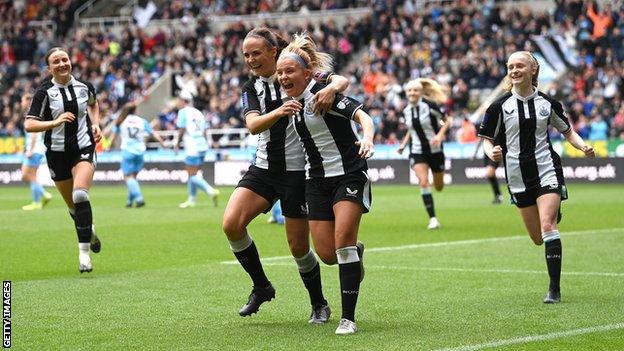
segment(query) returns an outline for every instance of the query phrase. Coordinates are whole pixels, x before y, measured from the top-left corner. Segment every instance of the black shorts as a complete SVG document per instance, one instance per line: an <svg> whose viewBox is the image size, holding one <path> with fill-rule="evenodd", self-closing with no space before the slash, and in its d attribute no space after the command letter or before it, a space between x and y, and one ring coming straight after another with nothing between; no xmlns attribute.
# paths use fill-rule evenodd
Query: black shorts
<svg viewBox="0 0 624 351"><path fill-rule="evenodd" d="M305 193L309 212L308 216L309 220L322 220L331 221L335 220L333 209L334 204L341 201L351 201L360 204L363 213L368 213L372 202L371 182L365 171L361 171L340 176L325 178L315 178L306 180Z"/></svg>
<svg viewBox="0 0 624 351"><path fill-rule="evenodd" d="M542 195L552 193L560 195L562 201L568 199L567 189L565 185L553 185L551 186L545 186L537 188L529 189L523 192L511 194L511 202L519 208L524 208L529 207L536 204L536 199Z"/></svg>
<svg viewBox="0 0 624 351"><path fill-rule="evenodd" d="M305 171L288 171L284 173L276 173L251 165L236 187L244 187L263 197L268 201L270 205L263 213L267 213L278 199L281 201L282 213L285 217L294 218L307 218L307 210L305 198Z"/></svg>
<svg viewBox="0 0 624 351"><path fill-rule="evenodd" d="M421 163L427 163L432 171L433 173L443 172L445 168L445 156L443 152L436 152L438 153L422 154L410 154L409 159L410 157L410 167L416 164Z"/></svg>
<svg viewBox="0 0 624 351"><path fill-rule="evenodd" d="M96 160L95 145L90 146L75 152L68 152L46 151L46 157L50 173L52 180L59 181L67 180L72 178L72 173L71 171L74 166L81 162L88 162L96 166Z"/></svg>
<svg viewBox="0 0 624 351"><path fill-rule="evenodd" d="M484 154L484 166L486 167L490 166L494 168L498 168L500 164L500 162L498 162L491 160L488 156Z"/></svg>

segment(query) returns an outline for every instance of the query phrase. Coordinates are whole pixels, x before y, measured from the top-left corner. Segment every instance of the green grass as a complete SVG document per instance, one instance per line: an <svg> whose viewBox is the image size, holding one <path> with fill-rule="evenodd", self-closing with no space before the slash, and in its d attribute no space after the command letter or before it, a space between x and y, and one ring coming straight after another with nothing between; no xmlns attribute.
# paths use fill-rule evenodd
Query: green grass
<svg viewBox="0 0 624 351"><path fill-rule="evenodd" d="M2 187L0 207L0 278L13 281L13 348L17 350L63 349L68 350L158 349L205 350L433 350L481 345L502 340L605 326L612 330L579 333L500 345L499 350L624 350L624 215L624 185L571 185L561 227L564 255L562 285L563 303L551 306L540 303L548 284L543 247L535 247L528 238L515 208L509 205L491 206L488 186L450 186L434 196L442 229L434 232L426 231L426 216L417 188L404 186L375 186L372 212L364 217L359 236L366 244L366 278L362 284L357 312L358 334L337 338L333 333L340 315L338 268L322 266L324 290L334 312L329 325L308 326L309 300L291 258L268 260L264 268L277 290L277 299L262 306L259 314L243 319L236 313L247 297L252 284L239 265L221 263L235 259L220 228L224 203L232 189L222 189L222 203L217 209L203 196L197 208L182 210L176 206L185 199L185 186L145 186L146 209L124 209L125 188L97 186L91 191L95 222L104 246L101 253L93 256L94 273L78 274L76 234L58 194L44 211L24 212L19 208L28 201L29 191L24 187ZM289 255L282 226L267 224L265 215L260 217L249 228L263 258ZM468 240L479 240L457 244L419 245ZM377 249L415 244L420 246L390 250Z"/></svg>

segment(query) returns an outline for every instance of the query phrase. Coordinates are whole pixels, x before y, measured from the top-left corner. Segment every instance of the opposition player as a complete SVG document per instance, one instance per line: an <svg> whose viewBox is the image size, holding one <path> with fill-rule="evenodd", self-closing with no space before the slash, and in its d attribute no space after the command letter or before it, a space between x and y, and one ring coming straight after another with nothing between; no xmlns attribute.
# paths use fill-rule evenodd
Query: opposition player
<svg viewBox="0 0 624 351"><path fill-rule="evenodd" d="M138 208L145 206L145 202L137 179L137 175L143 167L144 163L144 154L146 150L146 145L145 140L150 135L156 139L164 148L164 141L159 135L155 133L147 120L135 114L137 103L133 101L125 104L116 120L112 129L113 136L110 142L112 144L118 133L121 137L121 143L122 157L121 168L128 190L128 194L126 204L126 208L130 208L134 205Z"/></svg>
<svg viewBox="0 0 624 351"><path fill-rule="evenodd" d="M373 154L374 127L371 117L362 110L360 103L349 97L338 95L328 111L314 112L314 95L325 86L313 79L313 72L329 69L332 59L328 54L317 52L315 44L309 36L296 35L293 41L281 53L276 65L277 78L285 93L289 98L285 105L306 153L306 172L305 193L308 209L308 218L317 253L327 263L338 261L342 304L342 315L335 333L339 335L356 333L355 312L363 270L361 260L364 246L357 246L358 231L362 214L369 212L372 197L366 159ZM352 127L352 121L359 123L363 130L363 139L359 140Z"/></svg>
<svg viewBox="0 0 624 351"><path fill-rule="evenodd" d="M443 143L447 131L452 122L452 118L446 116L437 104L444 102L447 98L439 84L432 79L420 78L408 82L405 87L407 97L409 102L403 111L403 114L408 130L397 151L400 155L410 142L410 164L418 179L423 202L429 216L428 229L436 229L440 227L440 223L435 214L435 209L429 179L429 169L432 173L434 186L437 191L441 191L444 186L444 177L445 157L443 151Z"/></svg>
<svg viewBox="0 0 624 351"><path fill-rule="evenodd" d="M487 156L495 162L503 161L512 202L517 206L528 233L536 246L545 243L545 256L550 282L544 303L559 303L561 298L560 283L562 249L557 219L561 201L567 199L567 192L564 181L560 156L554 151L548 136L548 126L552 126L562 133L569 143L589 157L594 157L594 151L572 128L565 114L562 104L550 96L537 90L537 80L539 72L539 63L529 51L518 51L510 55L507 62L506 93L490 105L485 113L479 132Z"/></svg>
<svg viewBox="0 0 624 351"><path fill-rule="evenodd" d="M292 101L285 102L275 75L276 61L281 50L288 44L279 34L268 28L256 28L249 32L243 42L242 51L246 63L254 75L244 85L242 94L243 110L247 127L252 134L259 134L255 160L238 184L227 204L223 219L223 230L236 257L253 282L253 288L247 302L239 312L240 316L247 316L257 312L261 304L275 298L275 290L264 272L256 246L247 228L250 222L260 214L268 212L275 201L280 200L285 221L285 229L290 251L296 263L302 280L308 292L312 309L308 322L314 324L326 323L332 313L322 291L320 266L315 255L310 248L305 194L304 153L289 117L299 103ZM314 96L317 110L327 110L331 105L337 92L345 90L349 83L346 78L318 71L315 78L330 84Z"/></svg>
<svg viewBox="0 0 624 351"><path fill-rule="evenodd" d="M215 207L218 205L218 200L219 190L210 186L202 176L198 174L200 168L204 161L205 155L208 149L208 145L206 132L208 127L205 117L202 112L192 106L193 96L187 92L182 92L179 97L177 103L178 110L176 123L179 133L178 144L174 147L178 148L180 143L184 142L185 162L185 168L188 174L187 188L188 192L188 196L187 200L179 205L180 208L187 208L196 206L196 199L197 189L204 191L212 200Z"/></svg>
<svg viewBox="0 0 624 351"><path fill-rule="evenodd" d="M43 142L41 133L29 133L25 132L25 148L23 164L21 168L22 176L22 180L30 186L32 198L32 203L22 206L22 209L28 211L41 209L52 199L52 195L46 191L43 187L37 180L37 171L40 165L45 159L46 148ZM27 93L22 96L21 103L21 110L26 111L30 106L32 99L32 94Z"/></svg>
<svg viewBox="0 0 624 351"><path fill-rule="evenodd" d="M99 125L99 109L95 90L90 83L72 77L72 64L66 50L56 47L49 50L45 56L45 62L53 78L46 79L36 91L25 122L26 132L44 132L44 143L47 149L46 156L52 179L67 205L78 235L79 265L79 272L91 272L93 268L89 251L100 252L101 244L93 228L92 210L89 195L95 169L95 147L102 137Z"/></svg>

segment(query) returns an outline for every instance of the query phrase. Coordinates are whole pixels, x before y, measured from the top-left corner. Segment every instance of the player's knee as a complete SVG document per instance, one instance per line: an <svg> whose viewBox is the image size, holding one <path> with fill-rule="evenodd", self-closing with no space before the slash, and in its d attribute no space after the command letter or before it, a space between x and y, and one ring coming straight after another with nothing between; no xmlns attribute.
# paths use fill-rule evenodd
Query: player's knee
<svg viewBox="0 0 624 351"><path fill-rule="evenodd" d="M333 265L337 263L337 259L336 254L334 249L330 250L318 249L318 247L316 252L321 261L325 264L329 265Z"/></svg>
<svg viewBox="0 0 624 351"><path fill-rule="evenodd" d="M89 201L89 194L87 190L85 189L74 189L72 193L72 199L74 203L78 203L87 202Z"/></svg>
<svg viewBox="0 0 624 351"><path fill-rule="evenodd" d="M226 215L223 219L222 225L222 229L224 233L225 233L229 240L239 240L243 235L245 231L245 228L240 222L236 216L230 216Z"/></svg>
<svg viewBox="0 0 624 351"><path fill-rule="evenodd" d="M556 217L553 217L555 218L542 220L541 225L541 232L544 233L548 232L555 231L557 230Z"/></svg>
<svg viewBox="0 0 624 351"><path fill-rule="evenodd" d="M308 253L310 249L309 243L302 241L293 240L289 240L288 244L289 244L290 251L294 258L295 257L302 257Z"/></svg>

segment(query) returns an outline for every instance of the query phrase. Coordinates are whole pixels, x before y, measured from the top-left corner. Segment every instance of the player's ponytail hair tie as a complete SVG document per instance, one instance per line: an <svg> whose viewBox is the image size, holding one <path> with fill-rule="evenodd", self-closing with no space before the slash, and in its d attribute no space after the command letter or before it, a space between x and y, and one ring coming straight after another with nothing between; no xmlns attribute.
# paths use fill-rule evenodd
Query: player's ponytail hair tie
<svg viewBox="0 0 624 351"><path fill-rule="evenodd" d="M280 59L289 58L294 60L300 64L303 68L308 69L309 67L308 65L303 58L299 55L293 52L282 52L281 56L280 54Z"/></svg>

